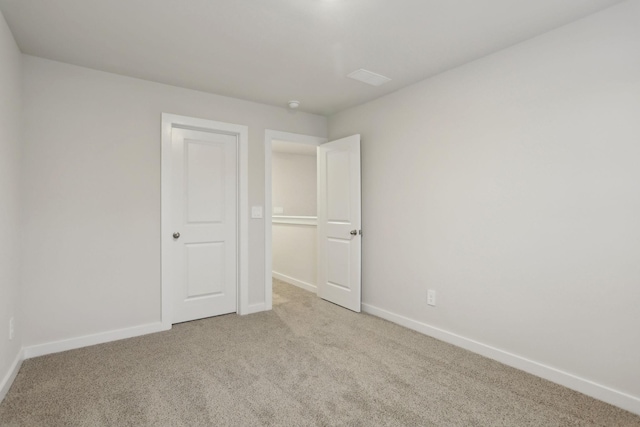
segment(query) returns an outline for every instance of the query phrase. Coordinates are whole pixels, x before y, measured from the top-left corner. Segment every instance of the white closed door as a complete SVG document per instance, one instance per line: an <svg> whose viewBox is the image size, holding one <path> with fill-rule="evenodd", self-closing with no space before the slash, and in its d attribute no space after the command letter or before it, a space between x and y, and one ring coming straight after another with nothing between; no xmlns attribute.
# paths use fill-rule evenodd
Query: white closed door
<svg viewBox="0 0 640 427"><path fill-rule="evenodd" d="M361 311L361 190L360 164L360 134L348 137L318 146L318 295L322 298L357 312Z"/></svg>
<svg viewBox="0 0 640 427"><path fill-rule="evenodd" d="M173 312L172 323L176 323L229 313L237 311L237 233L237 136L220 133L173 128L172 133L172 212L173 232L172 248L173 278Z"/></svg>

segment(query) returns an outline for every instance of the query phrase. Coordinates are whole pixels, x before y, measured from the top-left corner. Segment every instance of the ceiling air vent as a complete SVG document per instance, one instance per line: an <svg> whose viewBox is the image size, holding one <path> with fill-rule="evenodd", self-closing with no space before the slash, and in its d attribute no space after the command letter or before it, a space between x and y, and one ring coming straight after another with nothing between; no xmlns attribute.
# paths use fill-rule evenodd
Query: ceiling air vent
<svg viewBox="0 0 640 427"><path fill-rule="evenodd" d="M373 86L379 86L385 83L390 81L391 79L364 69L359 69L347 75L347 77L354 79Z"/></svg>

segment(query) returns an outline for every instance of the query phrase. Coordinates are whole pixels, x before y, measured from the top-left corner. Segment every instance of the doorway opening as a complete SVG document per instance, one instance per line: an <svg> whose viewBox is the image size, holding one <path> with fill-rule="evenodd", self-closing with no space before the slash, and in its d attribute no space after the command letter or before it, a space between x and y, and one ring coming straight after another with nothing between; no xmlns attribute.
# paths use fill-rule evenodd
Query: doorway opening
<svg viewBox="0 0 640 427"><path fill-rule="evenodd" d="M271 310L273 302L273 278L277 279L316 293L317 259L317 193L316 147L327 142L326 138L276 131L267 130L265 134L265 310Z"/></svg>
<svg viewBox="0 0 640 427"><path fill-rule="evenodd" d="M278 262L277 269L289 268L293 275L275 271L285 281L309 290L315 290L320 298L356 312L361 312L361 254L362 250L361 207L360 134L352 135L327 143L327 139L267 130L265 140L265 213L265 311L273 308L274 234L278 235L278 250L283 250L282 257L294 258ZM310 181L297 189L281 188L275 191L292 192L291 196L280 195L274 206L273 147L279 147L289 156L301 154L305 151L303 144L315 146L317 154L316 170L317 190L316 219L309 215L287 215L285 203L294 206L303 191L313 193L312 179L299 176L283 176L282 180ZM313 227L315 232L308 229L306 233L299 228L294 232L298 241L289 242L280 240L292 234L292 229L282 233L278 230L275 234L273 228L279 225ZM312 203L305 203L304 207L297 207L299 213L313 213ZM306 268L294 264L300 255L304 256ZM286 167L300 174L304 166ZM294 277L302 272L308 280ZM280 222L273 225L274 218ZM275 162L284 165L284 160ZM302 165L311 163L303 160ZM287 202L288 197L294 200ZM275 207L277 214L272 213ZM317 252L313 253L314 245Z"/></svg>

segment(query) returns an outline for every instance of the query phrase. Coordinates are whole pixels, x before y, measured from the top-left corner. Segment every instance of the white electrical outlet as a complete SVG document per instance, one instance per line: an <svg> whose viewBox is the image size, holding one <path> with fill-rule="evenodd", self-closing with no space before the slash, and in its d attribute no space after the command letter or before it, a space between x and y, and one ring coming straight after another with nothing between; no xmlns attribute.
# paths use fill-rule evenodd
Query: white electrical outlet
<svg viewBox="0 0 640 427"><path fill-rule="evenodd" d="M434 290L428 290L427 293L427 304L431 306L435 306L436 304L436 291Z"/></svg>
<svg viewBox="0 0 640 427"><path fill-rule="evenodd" d="M13 340L14 336L14 318L12 317L10 318L9 331L9 340Z"/></svg>

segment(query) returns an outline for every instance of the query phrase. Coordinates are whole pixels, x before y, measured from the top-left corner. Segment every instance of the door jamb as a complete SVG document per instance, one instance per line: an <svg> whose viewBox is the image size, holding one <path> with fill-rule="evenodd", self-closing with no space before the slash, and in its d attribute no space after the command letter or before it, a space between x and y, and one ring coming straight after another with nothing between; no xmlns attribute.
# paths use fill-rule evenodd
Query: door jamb
<svg viewBox="0 0 640 427"><path fill-rule="evenodd" d="M170 246L172 242L171 193L172 170L171 161L172 139L172 128L181 128L205 131L215 131L237 136L237 180L237 207L238 223L237 236L238 250L237 313L241 315L248 314L248 175L248 126L232 124L165 113L162 113L161 146L161 321L164 329L171 329L173 305L172 294L173 289L171 281L172 271Z"/></svg>
<svg viewBox="0 0 640 427"><path fill-rule="evenodd" d="M264 310L267 311L272 309L272 239L272 140L280 140L317 146L328 142L328 138L265 129L265 207L264 211L265 253L265 303Z"/></svg>

